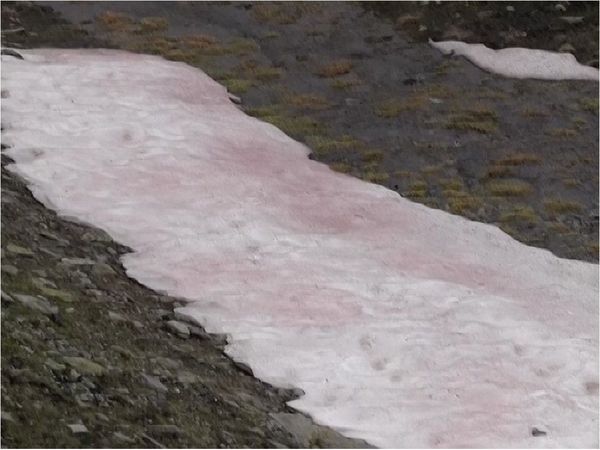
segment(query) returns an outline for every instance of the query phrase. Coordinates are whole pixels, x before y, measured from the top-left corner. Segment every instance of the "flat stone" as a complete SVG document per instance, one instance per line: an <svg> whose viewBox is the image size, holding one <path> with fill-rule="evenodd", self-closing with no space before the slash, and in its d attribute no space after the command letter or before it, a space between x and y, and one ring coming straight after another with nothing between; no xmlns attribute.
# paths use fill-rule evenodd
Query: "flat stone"
<svg viewBox="0 0 600 450"><path fill-rule="evenodd" d="M8 252L22 256L32 256L34 255L33 251L28 248L22 247L11 243L7 245L6 249Z"/></svg>
<svg viewBox="0 0 600 450"><path fill-rule="evenodd" d="M10 275L15 276L18 274L18 270L15 266L6 264L2 264L1 269L2 272Z"/></svg>
<svg viewBox="0 0 600 450"><path fill-rule="evenodd" d="M14 303L14 299L8 294L3 291L1 291L1 301L5 303Z"/></svg>
<svg viewBox="0 0 600 450"><path fill-rule="evenodd" d="M112 239L109 234L102 230L97 229L95 230L87 231L82 235L82 239L89 242L102 242L106 243L108 242L112 242Z"/></svg>
<svg viewBox="0 0 600 450"><path fill-rule="evenodd" d="M582 16L563 16L559 18L567 23L572 25L581 23L584 21L584 17Z"/></svg>
<svg viewBox="0 0 600 450"><path fill-rule="evenodd" d="M47 287L40 287L40 291L47 296L58 300L67 303L72 303L74 300L71 294L63 290Z"/></svg>
<svg viewBox="0 0 600 450"><path fill-rule="evenodd" d="M165 326L168 330L182 338L188 338L190 335L190 331L188 325L182 322L174 320L170 320L165 323Z"/></svg>
<svg viewBox="0 0 600 450"><path fill-rule="evenodd" d="M129 437L122 433L117 431L113 433L113 438L116 440L120 442L127 443L131 444L135 442L135 440Z"/></svg>
<svg viewBox="0 0 600 450"><path fill-rule="evenodd" d="M92 269L92 272L96 275L101 276L112 275L116 274L116 271L109 265L105 263L95 263Z"/></svg>
<svg viewBox="0 0 600 450"><path fill-rule="evenodd" d="M161 392L168 392L168 388L159 380L159 378L149 375L145 374L142 374L142 379L145 383L145 384L153 389L154 389Z"/></svg>
<svg viewBox="0 0 600 450"><path fill-rule="evenodd" d="M104 374L106 370L103 366L88 359L81 357L64 357L63 359L66 364L75 369L80 373L84 375L93 376L99 376Z"/></svg>
<svg viewBox="0 0 600 450"><path fill-rule="evenodd" d="M85 425L81 424L71 424L67 425L73 434L84 434L89 433L89 431Z"/></svg>
<svg viewBox="0 0 600 450"><path fill-rule="evenodd" d="M65 264L66 265L76 266L87 265L92 265L96 264L96 262L88 258L73 258L63 257L65 258L61 258L61 263Z"/></svg>
<svg viewBox="0 0 600 450"><path fill-rule="evenodd" d="M66 366L57 362L50 358L49 358L43 363L52 370L56 372L63 372L66 368Z"/></svg>
<svg viewBox="0 0 600 450"><path fill-rule="evenodd" d="M109 319L115 322L127 322L128 320L126 317L118 313L112 311L108 311L108 315Z"/></svg>
<svg viewBox="0 0 600 450"><path fill-rule="evenodd" d="M152 362L163 367L163 368L170 369L175 369L180 368L182 364L181 361L176 360L166 357L157 357L151 359Z"/></svg>
<svg viewBox="0 0 600 450"><path fill-rule="evenodd" d="M190 372L186 371L182 371L177 374L177 381L185 385L190 384L194 384L198 382L199 380L198 376Z"/></svg>
<svg viewBox="0 0 600 450"><path fill-rule="evenodd" d="M180 428L175 425L171 424L164 425L151 425L147 428L150 434L157 437L164 436L176 437L181 436L183 432Z"/></svg>
<svg viewBox="0 0 600 450"><path fill-rule="evenodd" d="M58 307L51 304L48 300L41 297L35 297L30 295L22 294L14 294L14 298L19 301L23 305L40 312L48 316L56 315L59 311Z"/></svg>
<svg viewBox="0 0 600 450"><path fill-rule="evenodd" d="M129 359L133 359L135 358L135 354L129 350L121 346L117 345L113 345L112 347L111 345L111 349L122 356Z"/></svg>

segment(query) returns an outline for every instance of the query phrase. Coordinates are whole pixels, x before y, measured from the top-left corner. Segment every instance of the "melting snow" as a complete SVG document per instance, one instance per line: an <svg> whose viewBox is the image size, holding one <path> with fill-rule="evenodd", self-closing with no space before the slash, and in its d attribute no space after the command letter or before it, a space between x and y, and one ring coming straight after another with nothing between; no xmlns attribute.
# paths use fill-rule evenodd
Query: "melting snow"
<svg viewBox="0 0 600 450"><path fill-rule="evenodd" d="M197 69L155 57L100 50L24 50L25 61L3 56L3 86L10 94L2 103L5 143L14 146L7 152L17 163L10 168L28 179L37 198L67 216L94 224L136 251L123 259L129 274L150 287L192 300L180 313L193 317L213 332L230 334L229 355L250 365L258 377L272 384L301 387L307 394L290 404L346 434L385 447L598 447L598 265L557 258L546 251L521 245L498 229L415 204L382 187L336 173L306 157L309 150L274 127L243 114L229 100L225 89ZM533 426L547 432L547 436L531 436Z"/></svg>
<svg viewBox="0 0 600 450"><path fill-rule="evenodd" d="M453 54L464 56L476 65L487 71L508 77L521 78L530 78L554 80L577 79L599 81L599 69L578 63L574 55L567 53L560 53L535 49L521 48L507 48L496 50L491 49L482 44L470 44L458 41L444 41L436 42L429 40L430 44L445 54L455 53Z"/></svg>

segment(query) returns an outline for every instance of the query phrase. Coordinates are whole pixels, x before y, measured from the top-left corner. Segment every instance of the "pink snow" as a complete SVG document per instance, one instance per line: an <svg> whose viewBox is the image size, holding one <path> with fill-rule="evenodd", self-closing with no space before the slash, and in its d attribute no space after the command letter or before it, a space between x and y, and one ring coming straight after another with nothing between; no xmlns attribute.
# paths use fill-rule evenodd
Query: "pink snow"
<svg viewBox="0 0 600 450"><path fill-rule="evenodd" d="M307 394L289 404L327 425L381 447L598 447L598 265L558 258L547 251L525 246L493 227L410 202L388 189L337 173L307 158L309 150L271 125L245 115L229 101L226 89L195 68L154 57L104 50L43 50L22 51L25 61L3 56L2 82L9 95L2 102L4 140L15 163L10 168L27 179L36 198L65 215L98 226L135 251L122 259L129 275L148 286L191 301L177 313L197 320L210 331L229 334L228 355L251 366L258 377L275 385L300 387ZM533 426L547 432L547 436L531 436Z"/></svg>

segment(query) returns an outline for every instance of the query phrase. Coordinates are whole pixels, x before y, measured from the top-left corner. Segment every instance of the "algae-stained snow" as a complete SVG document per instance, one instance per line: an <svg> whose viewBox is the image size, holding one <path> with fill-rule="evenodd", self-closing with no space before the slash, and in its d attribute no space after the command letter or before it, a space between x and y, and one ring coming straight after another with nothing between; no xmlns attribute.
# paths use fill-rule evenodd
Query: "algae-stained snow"
<svg viewBox="0 0 600 450"><path fill-rule="evenodd" d="M531 78L551 80L564 80L573 79L599 81L599 69L578 63L574 55L567 53L560 53L536 49L522 48L507 48L496 50L491 49L482 44L470 44L458 41L442 41L436 42L429 40L431 45L445 54L452 53L459 56L464 56L474 64L487 71L508 77L519 78Z"/></svg>
<svg viewBox="0 0 600 450"><path fill-rule="evenodd" d="M24 61L2 56L4 139L16 163L11 168L29 181L36 197L62 213L99 226L136 251L123 259L129 274L145 284L192 300L180 313L194 317L210 331L230 334L229 355L250 365L258 377L273 384L300 387L307 394L290 404L349 436L363 438L380 447L590 447L598 445L598 265L560 259L546 251L522 245L495 228L409 202L387 189L336 173L307 158L308 150L270 125L247 116L230 103L224 88L196 69L155 57L100 50L24 50ZM531 436L532 426L547 432L547 436Z"/></svg>

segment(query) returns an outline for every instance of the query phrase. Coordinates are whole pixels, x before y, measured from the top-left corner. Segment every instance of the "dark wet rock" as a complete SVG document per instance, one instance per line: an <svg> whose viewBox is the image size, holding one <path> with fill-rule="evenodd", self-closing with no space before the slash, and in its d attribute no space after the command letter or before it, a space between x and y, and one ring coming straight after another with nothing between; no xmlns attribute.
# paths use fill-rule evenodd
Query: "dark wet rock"
<svg viewBox="0 0 600 450"><path fill-rule="evenodd" d="M547 434L547 432L539 429L537 427L533 427L531 430L531 432L532 436L537 437L542 436L546 436Z"/></svg>
<svg viewBox="0 0 600 450"><path fill-rule="evenodd" d="M11 56L22 60L24 59L22 55L16 51L12 49L3 49L0 51L2 55Z"/></svg>

